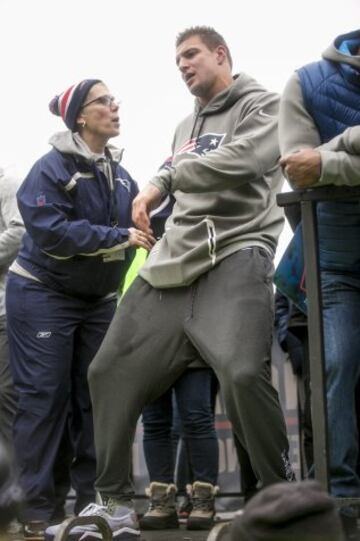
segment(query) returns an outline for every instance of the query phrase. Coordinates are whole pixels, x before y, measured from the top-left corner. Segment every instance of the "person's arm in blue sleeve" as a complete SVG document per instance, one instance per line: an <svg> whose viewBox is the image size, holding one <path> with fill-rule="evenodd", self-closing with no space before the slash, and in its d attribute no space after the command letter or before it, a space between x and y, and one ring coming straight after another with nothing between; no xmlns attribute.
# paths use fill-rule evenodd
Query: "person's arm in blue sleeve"
<svg viewBox="0 0 360 541"><path fill-rule="evenodd" d="M128 229L123 228L92 224L86 219L74 219L75 211L72 199L48 163L40 159L34 166L18 191L17 196L19 209L23 218L26 229L39 248L53 257L60 258L68 258L77 255L93 256L106 253L125 248L127 244L129 233Z"/></svg>
<svg viewBox="0 0 360 541"><path fill-rule="evenodd" d="M287 297L278 290L276 290L275 295L275 314L274 325L279 344L284 352L288 351L286 340L287 340L288 331L288 327L290 308L290 303Z"/></svg>

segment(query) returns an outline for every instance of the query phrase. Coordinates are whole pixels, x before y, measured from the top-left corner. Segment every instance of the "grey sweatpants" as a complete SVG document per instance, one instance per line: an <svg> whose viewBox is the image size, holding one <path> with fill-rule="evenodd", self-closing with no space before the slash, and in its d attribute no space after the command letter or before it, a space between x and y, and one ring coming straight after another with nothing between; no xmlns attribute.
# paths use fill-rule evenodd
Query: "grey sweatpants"
<svg viewBox="0 0 360 541"><path fill-rule="evenodd" d="M98 470L96 488L101 494L125 498L133 492L130 478L132 445L137 421L144 406L166 391L199 353L215 372L222 388L228 417L238 438L249 454L254 472L264 485L292 478L293 474L288 461L288 444L284 420L277 393L272 386L270 376L270 358L273 321L272 261L263 249L255 248L239 251L225 259L210 271L204 274L190 286L170 289L156 289L140 278L136 279L121 302L103 342L89 369L89 380L93 409Z"/></svg>
<svg viewBox="0 0 360 541"><path fill-rule="evenodd" d="M9 351L6 322L6 316L0 316L0 436L7 446L12 447L13 441L12 433L13 427L13 422L16 412L17 398L10 369L9 360Z"/></svg>

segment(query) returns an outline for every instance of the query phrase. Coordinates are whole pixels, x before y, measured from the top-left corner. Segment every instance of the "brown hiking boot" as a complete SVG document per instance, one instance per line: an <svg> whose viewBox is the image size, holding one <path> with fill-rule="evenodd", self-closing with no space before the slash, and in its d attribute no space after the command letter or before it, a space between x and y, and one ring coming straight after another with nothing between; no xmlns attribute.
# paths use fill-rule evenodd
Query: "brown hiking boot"
<svg viewBox="0 0 360 541"><path fill-rule="evenodd" d="M189 493L192 500L193 508L188 518L187 525L187 529L192 530L203 530L211 529L214 523L215 511L215 495L218 491L218 487L208 483L196 481L193 485L189 487Z"/></svg>
<svg viewBox="0 0 360 541"><path fill-rule="evenodd" d="M171 484L152 482L146 491L146 493L150 499L149 507L146 513L140 520L140 529L147 530L160 530L165 529L178 528L179 526L178 518L176 508L176 486Z"/></svg>

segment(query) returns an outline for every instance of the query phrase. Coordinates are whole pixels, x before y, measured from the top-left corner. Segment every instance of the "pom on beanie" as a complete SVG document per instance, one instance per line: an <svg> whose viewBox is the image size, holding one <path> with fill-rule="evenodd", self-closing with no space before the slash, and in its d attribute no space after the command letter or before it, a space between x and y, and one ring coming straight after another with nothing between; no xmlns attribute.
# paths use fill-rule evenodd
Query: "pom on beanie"
<svg viewBox="0 0 360 541"><path fill-rule="evenodd" d="M56 96L50 101L49 106L50 111L54 114L61 117L68 128L72 131L76 131L77 127L77 119L82 106L89 91L94 85L101 82L99 79L86 79L76 84L71 86L61 94Z"/></svg>

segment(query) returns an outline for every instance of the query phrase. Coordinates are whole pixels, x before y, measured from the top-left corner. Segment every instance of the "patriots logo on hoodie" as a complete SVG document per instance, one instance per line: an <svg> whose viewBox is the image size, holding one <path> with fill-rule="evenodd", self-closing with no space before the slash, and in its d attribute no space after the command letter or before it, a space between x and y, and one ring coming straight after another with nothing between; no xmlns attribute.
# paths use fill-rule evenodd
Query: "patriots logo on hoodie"
<svg viewBox="0 0 360 541"><path fill-rule="evenodd" d="M187 141L176 151L176 155L178 155L186 153L195 154L199 156L203 156L209 152L219 147L222 143L224 139L226 134L209 133L205 133L197 137L195 137Z"/></svg>
<svg viewBox="0 0 360 541"><path fill-rule="evenodd" d="M173 157L171 156L165 160L159 168L158 171L162 170L163 169L167 169L167 170L171 168Z"/></svg>

